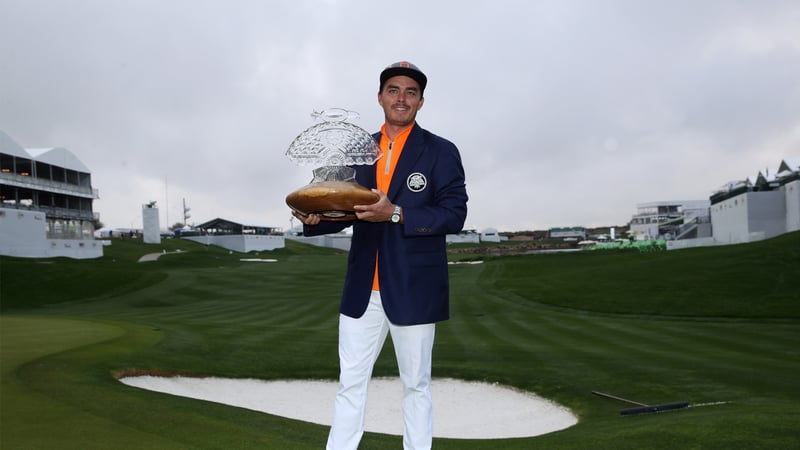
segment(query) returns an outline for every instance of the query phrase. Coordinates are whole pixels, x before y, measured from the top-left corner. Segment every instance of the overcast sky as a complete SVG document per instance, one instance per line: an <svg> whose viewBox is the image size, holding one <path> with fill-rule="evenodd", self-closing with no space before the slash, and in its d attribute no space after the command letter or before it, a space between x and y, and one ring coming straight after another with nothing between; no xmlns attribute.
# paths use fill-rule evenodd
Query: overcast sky
<svg viewBox="0 0 800 450"><path fill-rule="evenodd" d="M722 184L775 169L782 159L800 157L800 1L606 0L432 1L383 2L372 0L0 0L0 128L24 148L66 147L90 168L94 187L101 192L93 207L107 227L141 227L141 205L156 200L163 227L182 221L183 198L191 209L190 224L220 217L247 224L288 228L291 224L284 196L311 181L311 167L294 165L284 153L296 135L314 124L311 111L334 107L358 111L362 117L353 123L373 132L384 122L377 100L378 74L389 63L409 59L429 76L424 106L417 117L419 125L454 142L461 150L470 198L467 226L513 231L554 227L625 225L641 202L706 199Z"/></svg>

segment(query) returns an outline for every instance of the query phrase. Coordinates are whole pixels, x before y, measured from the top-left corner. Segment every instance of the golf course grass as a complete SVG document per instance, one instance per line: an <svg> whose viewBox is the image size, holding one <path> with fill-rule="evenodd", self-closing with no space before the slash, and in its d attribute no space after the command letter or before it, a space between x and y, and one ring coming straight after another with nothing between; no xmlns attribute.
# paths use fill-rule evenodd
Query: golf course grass
<svg viewBox="0 0 800 450"><path fill-rule="evenodd" d="M777 449L800 448L800 233L796 232L761 242L731 246L645 253L627 250L499 256L452 252L451 261L480 259L484 263L451 265L451 320L437 325L433 376L493 382L531 391L565 405L581 418L577 426L539 437L491 440L434 439L435 449L675 449ZM347 254L288 241L285 249L246 255L172 238L159 245L146 245L137 240L114 240L99 260L0 258L0 449L308 449L325 447L327 427L218 404L132 388L117 381L119 376L150 373L269 379L336 379L339 370L336 352L337 309ZM665 413L623 416L619 412L631 404L593 395L594 390L648 404L687 401L691 407ZM361 449L402 448L402 437L366 433ZM375 376L396 376L393 351L386 347L376 365ZM143 254L165 252L157 261L138 263ZM271 258L277 263L243 262L242 258ZM333 399L320 399L320 407L329 408Z"/></svg>

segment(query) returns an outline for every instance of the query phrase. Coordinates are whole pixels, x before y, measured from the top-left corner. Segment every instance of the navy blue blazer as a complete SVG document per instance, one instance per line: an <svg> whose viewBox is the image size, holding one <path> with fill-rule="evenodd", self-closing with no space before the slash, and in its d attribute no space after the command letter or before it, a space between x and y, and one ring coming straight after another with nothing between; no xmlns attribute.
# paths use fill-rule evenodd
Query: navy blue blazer
<svg viewBox="0 0 800 450"><path fill-rule="evenodd" d="M467 213L467 197L464 171L458 149L453 143L423 129L415 124L406 142L396 166L387 195L391 202L403 208L403 224L387 222L374 223L358 220L337 222L323 221L314 226L304 226L304 234L310 236L338 232L352 225L353 232L340 308L340 312L347 316L357 318L363 315L368 305L373 281L376 255L378 259L379 279L384 310L389 320L396 325L413 325L447 320L449 316L449 287L446 248L446 234L458 233L463 227ZM376 188L375 166L355 166L357 183L369 188ZM380 132L372 136L379 142Z"/></svg>

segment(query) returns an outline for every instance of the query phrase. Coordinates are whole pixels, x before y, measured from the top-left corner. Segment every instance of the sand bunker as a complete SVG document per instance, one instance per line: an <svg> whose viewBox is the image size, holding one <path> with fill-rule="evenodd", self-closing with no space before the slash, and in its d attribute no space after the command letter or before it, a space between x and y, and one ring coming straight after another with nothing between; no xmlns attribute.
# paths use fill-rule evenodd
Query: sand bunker
<svg viewBox="0 0 800 450"><path fill-rule="evenodd" d="M446 438L479 439L507 438L536 436L564 429L576 424L578 419L569 409L530 393L494 384L448 379L433 379L432 384L434 411L434 436ZM332 381L295 380L281 381L269 381L248 379L135 376L120 379L126 385L169 394L215 402L324 425L331 425L333 401L339 383ZM370 385L365 427L367 431L402 436L402 417L400 401L402 386L398 378L374 378Z"/></svg>

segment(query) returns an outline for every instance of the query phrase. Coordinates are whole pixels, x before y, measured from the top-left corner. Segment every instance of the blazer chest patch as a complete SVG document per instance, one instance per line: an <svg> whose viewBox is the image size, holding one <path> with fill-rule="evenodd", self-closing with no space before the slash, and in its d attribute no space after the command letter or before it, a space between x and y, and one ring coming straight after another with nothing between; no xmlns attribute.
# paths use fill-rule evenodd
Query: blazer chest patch
<svg viewBox="0 0 800 450"><path fill-rule="evenodd" d="M427 184L427 180L425 176L419 172L415 172L410 175L407 179L407 186L410 191L415 192L421 192L426 188Z"/></svg>

